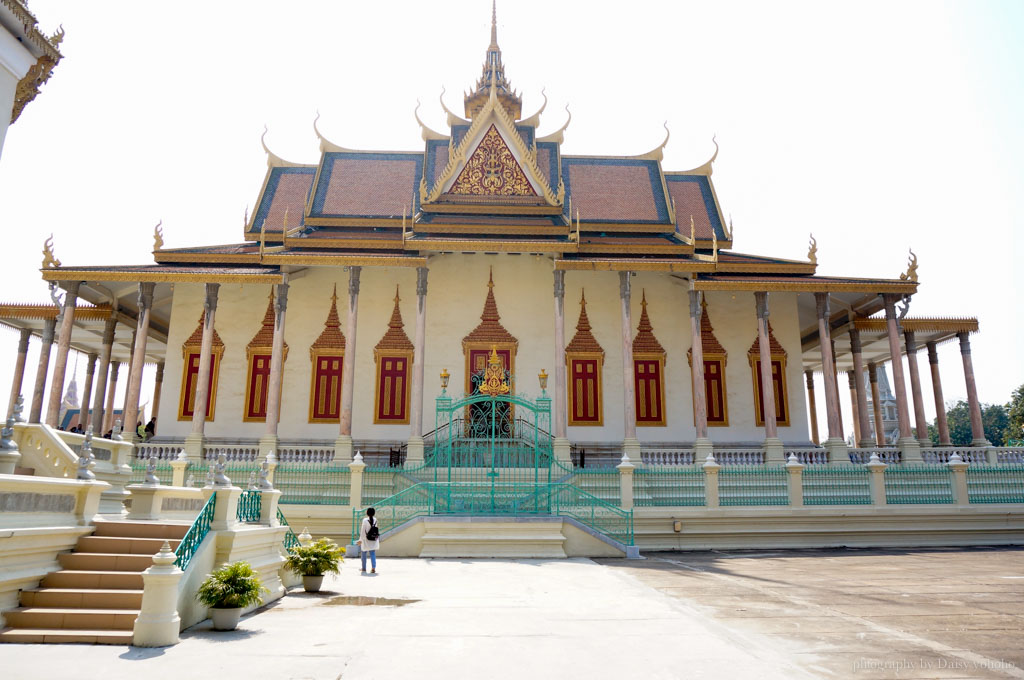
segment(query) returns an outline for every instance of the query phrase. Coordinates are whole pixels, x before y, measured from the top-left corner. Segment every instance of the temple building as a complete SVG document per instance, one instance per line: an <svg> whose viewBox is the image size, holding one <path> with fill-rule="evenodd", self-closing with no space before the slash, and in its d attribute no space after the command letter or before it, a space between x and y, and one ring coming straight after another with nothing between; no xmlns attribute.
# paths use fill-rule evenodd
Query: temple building
<svg viewBox="0 0 1024 680"><path fill-rule="evenodd" d="M765 462L782 462L787 447L817 447L831 460L847 460L849 433L861 447L883 446L873 435L867 371L888 362L893 371L893 418L904 460L918 460L927 435L916 348L927 345L943 429L935 345L960 339L976 445L985 444L970 358L969 335L979 329L976 319L917 319L907 314L909 300L920 288L912 253L907 271L887 279L819 275L814 237L806 255L743 253L711 179L718 152L689 170L662 167L664 143L632 156L562 154L571 116L548 125L543 104L529 112L507 75L493 17L482 69L457 112L443 105L448 125L438 132L419 121L424 145L404 152L351 149L326 139L315 124L321 155L314 165L286 161L266 147L267 173L236 243L165 249L160 225L154 230L153 262L126 267L74 261L47 241L41 275L52 287L53 306L1 305L0 322L23 332L10 408L24 394L29 420L57 426L70 351L88 356L82 419L99 435L123 418L126 437L134 437L142 403L149 402L158 423L156 442L179 445L196 458L212 443L249 445L263 454L287 445L318 446L343 463L362 453L399 451L413 462L431 451L439 394L477 394L492 357L498 357L512 394L551 399L554 457L568 461L574 449L588 451L591 460L644 460L648 451L691 450L701 459L714 450L748 449ZM842 421L839 372L849 372L855 418ZM33 380L25 377L25 349L40 337L44 356ZM142 374L156 368L156 394L141 396ZM113 404L119 374L128 384L125 404ZM824 375L824 393L813 393L813 374ZM51 344L56 357L52 374L46 375Z"/></svg>

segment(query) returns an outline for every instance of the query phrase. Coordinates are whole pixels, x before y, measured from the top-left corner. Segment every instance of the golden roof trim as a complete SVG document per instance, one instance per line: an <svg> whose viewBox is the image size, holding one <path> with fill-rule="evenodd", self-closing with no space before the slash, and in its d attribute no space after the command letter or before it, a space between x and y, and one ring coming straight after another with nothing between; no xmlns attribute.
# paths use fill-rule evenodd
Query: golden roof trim
<svg viewBox="0 0 1024 680"><path fill-rule="evenodd" d="M979 328L978 319L973 317L953 317L949 318L937 317L931 317L913 318L909 317L901 320L900 324L904 331L935 332L977 332ZM870 332L887 333L887 320L883 318L856 318L853 326L858 330Z"/></svg>
<svg viewBox="0 0 1024 680"><path fill-rule="evenodd" d="M548 252L559 253L576 250L576 244L569 242L560 242L517 240L485 241L474 239L456 239L419 238L412 240L406 240L405 247L407 251L419 251L423 250L440 251L517 252L533 253L538 252Z"/></svg>
<svg viewBox="0 0 1024 680"><path fill-rule="evenodd" d="M232 283L242 282L255 283L284 283L284 278L282 273L250 274L243 274L184 272L125 272L106 270L94 270L84 271L68 268L43 270L42 277L44 281L119 281L160 283L165 282Z"/></svg>
<svg viewBox="0 0 1024 680"><path fill-rule="evenodd" d="M555 270L574 271L662 271L682 273L705 272L714 272L714 262L677 261L665 260L595 259L572 260L556 259L554 265Z"/></svg>
<svg viewBox="0 0 1024 680"><path fill-rule="evenodd" d="M354 266L382 266L415 267L426 266L427 257L382 255L380 256L366 255L312 254L275 253L264 256L264 262L269 264L288 265L311 265Z"/></svg>
<svg viewBox="0 0 1024 680"><path fill-rule="evenodd" d="M711 281L698 279L693 282L693 289L707 291L724 290L794 292L849 292L913 294L917 289L917 283L899 281L853 282L773 281Z"/></svg>

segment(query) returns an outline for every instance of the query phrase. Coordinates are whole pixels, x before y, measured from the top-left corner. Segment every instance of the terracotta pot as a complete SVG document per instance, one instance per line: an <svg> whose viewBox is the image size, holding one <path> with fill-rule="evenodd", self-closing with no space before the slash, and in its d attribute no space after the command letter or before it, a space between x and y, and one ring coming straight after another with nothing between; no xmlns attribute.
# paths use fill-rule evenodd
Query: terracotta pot
<svg viewBox="0 0 1024 680"><path fill-rule="evenodd" d="M304 575L302 578L305 592L315 593L320 591L324 577L323 575Z"/></svg>
<svg viewBox="0 0 1024 680"><path fill-rule="evenodd" d="M242 608L211 608L210 613L214 630L230 631L235 629L239 622L242 611Z"/></svg>

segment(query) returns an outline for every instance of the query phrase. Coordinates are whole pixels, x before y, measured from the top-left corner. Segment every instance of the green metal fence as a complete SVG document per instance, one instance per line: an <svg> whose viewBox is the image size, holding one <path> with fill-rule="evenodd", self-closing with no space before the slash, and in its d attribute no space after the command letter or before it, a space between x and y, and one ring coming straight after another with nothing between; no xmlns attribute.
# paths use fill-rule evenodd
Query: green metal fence
<svg viewBox="0 0 1024 680"><path fill-rule="evenodd" d="M277 517L279 524L288 527L283 542L284 548L288 551L300 545L298 538L290 526L289 523L279 507L277 510Z"/></svg>
<svg viewBox="0 0 1024 680"><path fill-rule="evenodd" d="M217 493L212 493L176 549L175 554L177 558L175 563L182 571L186 570L191 559L209 532L213 517L216 503Z"/></svg>
<svg viewBox="0 0 1024 680"><path fill-rule="evenodd" d="M567 483L571 483L580 489L605 502L617 505L621 505L621 493L620 474L616 468L578 468L558 480Z"/></svg>
<svg viewBox="0 0 1024 680"><path fill-rule="evenodd" d="M1024 465L970 465L966 471L966 477L969 503L1024 503Z"/></svg>
<svg viewBox="0 0 1024 680"><path fill-rule="evenodd" d="M240 494L236 515L239 522L259 522L261 517L261 505L262 493L256 489L247 489Z"/></svg>
<svg viewBox="0 0 1024 680"><path fill-rule="evenodd" d="M703 506L705 502L705 473L700 465L679 467L646 467L635 470L633 477L634 505L641 507L685 506Z"/></svg>
<svg viewBox="0 0 1024 680"><path fill-rule="evenodd" d="M889 465L883 474L887 504L952 504L954 500L951 471L944 465L904 464L898 465Z"/></svg>
<svg viewBox="0 0 1024 680"><path fill-rule="evenodd" d="M274 473L274 487L282 492L279 504L333 505L349 505L351 484L350 469L346 466L336 466L319 463L280 463Z"/></svg>
<svg viewBox="0 0 1024 680"><path fill-rule="evenodd" d="M862 465L844 464L806 466L802 471L803 499L804 505L870 505L872 502L868 469Z"/></svg>
<svg viewBox="0 0 1024 680"><path fill-rule="evenodd" d="M719 472L719 501L721 506L788 505L787 471L783 465L769 466L723 466Z"/></svg>
<svg viewBox="0 0 1024 680"><path fill-rule="evenodd" d="M364 505L371 506L386 498L390 497L399 492L401 484L396 485L397 469L388 467L368 467L364 469L362 480L362 501Z"/></svg>

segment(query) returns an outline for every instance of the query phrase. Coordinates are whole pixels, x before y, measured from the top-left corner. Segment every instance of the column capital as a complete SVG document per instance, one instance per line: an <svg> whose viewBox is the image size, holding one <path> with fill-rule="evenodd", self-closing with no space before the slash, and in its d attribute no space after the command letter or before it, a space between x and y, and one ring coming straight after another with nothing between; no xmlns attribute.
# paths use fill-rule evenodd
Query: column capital
<svg viewBox="0 0 1024 680"><path fill-rule="evenodd" d="M349 295L353 297L358 296L360 287L360 280L361 266L350 266L349 271L350 275L349 280Z"/></svg>
<svg viewBox="0 0 1024 680"><path fill-rule="evenodd" d="M428 267L417 267L417 278L416 291L418 296L423 298L427 293Z"/></svg>
<svg viewBox="0 0 1024 680"><path fill-rule="evenodd" d="M960 350L962 355L971 355L971 350L968 332L958 332L957 335L960 345Z"/></svg>
<svg viewBox="0 0 1024 680"><path fill-rule="evenodd" d="M877 364L874 362L868 362L867 366L868 366L869 379L871 383L878 383L877 368Z"/></svg>
<svg viewBox="0 0 1024 680"><path fill-rule="evenodd" d="M54 341L55 330L56 326L56 319L45 319L41 336L42 343L45 345L52 345Z"/></svg>
<svg viewBox="0 0 1024 680"><path fill-rule="evenodd" d="M210 312L215 312L217 308L220 283L205 283L205 293L204 308L208 317Z"/></svg>
<svg viewBox="0 0 1024 680"><path fill-rule="evenodd" d="M112 345L118 321L116 311L105 321L104 330L102 338L102 344L107 345Z"/></svg>
<svg viewBox="0 0 1024 680"><path fill-rule="evenodd" d="M857 354L862 354L862 343L859 329L851 327L849 331L849 335L851 344L851 352Z"/></svg>
<svg viewBox="0 0 1024 680"><path fill-rule="evenodd" d="M156 284L152 282L139 282L138 305L140 313L144 310L152 308L154 290Z"/></svg>
<svg viewBox="0 0 1024 680"><path fill-rule="evenodd" d="M812 390L814 389L814 382L813 371L809 370L805 370L805 377L807 389Z"/></svg>
<svg viewBox="0 0 1024 680"><path fill-rule="evenodd" d="M554 297L558 299L563 299L565 290L564 280L565 270L554 270L554 288L553 286Z"/></svg>
<svg viewBox="0 0 1024 680"><path fill-rule="evenodd" d="M905 341L906 352L908 355L916 353L918 349L917 345L914 331L904 331L904 335Z"/></svg>
<svg viewBox="0 0 1024 680"><path fill-rule="evenodd" d="M64 288L67 293L65 297L64 304L65 307L74 307L76 304L79 291L82 281L72 281L65 284Z"/></svg>
<svg viewBox="0 0 1024 680"><path fill-rule="evenodd" d="M626 271L619 271L620 287L620 298L624 300L629 300L631 292L631 280L632 272Z"/></svg>
<svg viewBox="0 0 1024 680"><path fill-rule="evenodd" d="M932 341L927 341L926 345L928 353L929 363L935 365L939 363L938 359L936 342Z"/></svg>
<svg viewBox="0 0 1024 680"><path fill-rule="evenodd" d="M701 291L691 290L689 292L689 298L690 316L696 318L700 316L701 308L702 295Z"/></svg>
<svg viewBox="0 0 1024 680"><path fill-rule="evenodd" d="M29 341L33 331L29 328L23 328L20 332L19 344L18 349L18 353L23 353L27 352Z"/></svg>
<svg viewBox="0 0 1024 680"><path fill-rule="evenodd" d="M155 382L159 383L163 381L165 366L165 361L161 361L156 364Z"/></svg>
<svg viewBox="0 0 1024 680"><path fill-rule="evenodd" d="M758 319L766 319L769 317L768 294L766 291L759 291L754 293L757 315Z"/></svg>
<svg viewBox="0 0 1024 680"><path fill-rule="evenodd" d="M855 371L847 371L849 388L852 390L857 388L857 380Z"/></svg>
<svg viewBox="0 0 1024 680"><path fill-rule="evenodd" d="M899 294L887 294L880 294L883 300L885 309L885 318L888 320L898 320L895 308L896 303L901 300L903 296Z"/></svg>
<svg viewBox="0 0 1024 680"><path fill-rule="evenodd" d="M287 282L275 285L274 309L277 314L283 314L286 310L289 285Z"/></svg>
<svg viewBox="0 0 1024 680"><path fill-rule="evenodd" d="M828 321L830 314L830 298L829 293L825 292L823 293L814 293L816 305L817 319Z"/></svg>
<svg viewBox="0 0 1024 680"><path fill-rule="evenodd" d="M98 356L95 352L87 353L87 371L92 372L95 367L96 361L97 363Z"/></svg>

